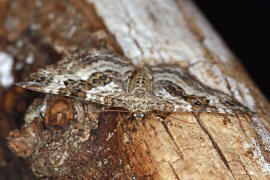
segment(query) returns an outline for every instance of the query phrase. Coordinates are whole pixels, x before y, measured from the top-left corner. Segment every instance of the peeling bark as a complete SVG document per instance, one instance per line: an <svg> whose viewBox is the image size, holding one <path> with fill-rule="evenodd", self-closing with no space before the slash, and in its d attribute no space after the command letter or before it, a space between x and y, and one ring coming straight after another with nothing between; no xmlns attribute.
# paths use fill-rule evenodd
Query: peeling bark
<svg viewBox="0 0 270 180"><path fill-rule="evenodd" d="M193 76L205 85L229 95L259 114L252 116L243 114L235 115L221 115L213 113L189 113L183 112L161 115L153 113L146 117L143 123L132 122L130 113L103 111L113 109L92 103L87 103L73 99L50 95L34 100L24 116L25 123L20 131L14 130L10 132L7 141L9 147L16 155L24 158L37 178L48 177L55 179L192 179L268 179L270 174L269 152L270 148L269 123L269 104L250 79L237 59L230 51L193 3L187 0L147 1L140 0L134 1L77 0L63 1L29 1L27 5L20 0L9 0L8 9L0 19L4 19L0 32L10 31L5 37L7 43L2 50L13 56L14 62L13 74L17 81L38 68L58 61L70 51L86 47L106 48L116 52L131 60L135 65L167 63L185 66ZM3 103L0 107L4 110L1 116L7 116L16 112L20 116L16 119L21 119L25 110L29 103L34 97L24 97L25 93L33 94L21 89L12 87L3 91ZM0 147L0 163L5 165L9 162L1 160L3 155ZM21 8L25 9L23 15L18 14ZM29 56L33 57L33 62L29 63ZM12 98L4 98L10 93ZM19 100L21 106L15 106ZM11 121L15 122L16 118L12 117ZM13 112L11 107L16 107Z"/></svg>

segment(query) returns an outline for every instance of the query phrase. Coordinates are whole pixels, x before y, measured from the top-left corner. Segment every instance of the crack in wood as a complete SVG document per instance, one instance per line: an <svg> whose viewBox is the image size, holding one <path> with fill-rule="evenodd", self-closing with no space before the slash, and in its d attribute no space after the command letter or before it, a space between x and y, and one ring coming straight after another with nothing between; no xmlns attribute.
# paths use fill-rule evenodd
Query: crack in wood
<svg viewBox="0 0 270 180"><path fill-rule="evenodd" d="M200 121L200 119L199 114L193 113L192 113L196 119L199 125L202 129L204 132L208 137L216 151L219 155L224 164L231 173L234 179L236 179L231 168L230 167L226 158L225 157L225 156L220 148L217 144L212 136L208 130L204 127Z"/></svg>
<svg viewBox="0 0 270 180"><path fill-rule="evenodd" d="M245 166L242 162L237 155L238 154L234 154L238 161L241 165L246 173L246 175L250 178L248 179L252 179L250 175L245 167Z"/></svg>
<svg viewBox="0 0 270 180"><path fill-rule="evenodd" d="M237 114L236 115L237 119L239 124L239 126L241 129L246 138L249 140L250 143L251 141L245 131L243 127L242 122ZM251 180L251 177L244 165L237 155L238 154L234 154L237 158L238 161L241 165L246 173L246 175L248 175Z"/></svg>
<svg viewBox="0 0 270 180"><path fill-rule="evenodd" d="M171 139L177 150L177 152L180 158L184 160L184 158L183 154L180 149L176 142L175 141L175 140L168 128L169 127L165 124L167 123L161 122L163 126L166 131L166 132Z"/></svg>
<svg viewBox="0 0 270 180"><path fill-rule="evenodd" d="M238 122L239 126L241 129L246 138L250 141L248 142L251 142L250 138L248 136L245 131L243 127L242 121L238 115L236 113L236 115ZM247 120L246 116L245 119L246 120Z"/></svg>
<svg viewBox="0 0 270 180"><path fill-rule="evenodd" d="M178 176L173 167L171 163L168 162L169 165L173 172L173 174L174 174L176 179L179 180L180 180L179 176Z"/></svg>

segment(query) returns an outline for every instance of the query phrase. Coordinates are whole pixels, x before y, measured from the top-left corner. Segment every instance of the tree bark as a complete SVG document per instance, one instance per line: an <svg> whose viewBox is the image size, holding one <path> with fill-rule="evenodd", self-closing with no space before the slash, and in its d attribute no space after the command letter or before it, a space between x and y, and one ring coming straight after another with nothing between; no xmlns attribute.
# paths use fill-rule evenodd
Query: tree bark
<svg viewBox="0 0 270 180"><path fill-rule="evenodd" d="M26 4L21 0L10 0L4 18L1 32L10 32L2 36L5 40L2 50L11 55L14 61L13 72L16 82L24 76L47 64L55 63L71 51L83 48L107 48L124 56L137 66L150 65L165 63L185 66L192 75L205 85L229 95L257 113L253 116L247 114L231 115L222 116L214 113L202 113L198 114L183 112L171 113L161 117L154 113L146 117L143 124L131 123L129 114L118 112L108 112L94 113L100 106L73 99L50 95L34 100L24 116L25 123L20 131L16 130L11 131L7 139L7 143L12 151L17 155L25 158L36 177L50 177L54 179L268 179L270 174L269 153L270 149L269 122L269 103L251 80L238 60L227 47L193 3L188 0L147 0L128 1L120 0L104 0L34 1L30 1ZM33 97L25 97L25 93L33 94L17 87L7 87L3 94L13 94L11 100L3 96L3 102L11 102L2 107L4 111L1 115L6 117L13 113L19 113L19 117L9 119L13 122L21 118L24 111ZM17 107L15 111L10 110L22 96L23 105ZM116 128L118 121L124 121L120 127ZM114 134L109 140L107 134ZM29 56L33 57L33 61L29 62ZM22 14L18 13L21 9L25 9ZM173 120L172 117L183 121Z"/></svg>

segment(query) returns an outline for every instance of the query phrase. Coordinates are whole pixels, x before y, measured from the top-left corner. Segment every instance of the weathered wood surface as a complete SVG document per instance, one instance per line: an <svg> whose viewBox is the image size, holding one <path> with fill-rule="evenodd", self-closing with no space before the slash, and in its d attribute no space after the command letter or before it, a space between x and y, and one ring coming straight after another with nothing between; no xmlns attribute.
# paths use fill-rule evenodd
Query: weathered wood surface
<svg viewBox="0 0 270 180"><path fill-rule="evenodd" d="M16 82L24 76L40 67L53 63L62 58L67 52L85 47L107 48L116 51L131 60L135 65L154 64L164 62L184 66L205 85L228 94L258 113L258 116L239 115L221 116L212 113L202 113L198 115L191 113L174 113L162 118L165 122L169 121L173 124L162 123L155 113L145 118L144 125L131 122L131 118L124 113L109 112L105 113L91 113L100 107L67 98L52 96L46 96L45 100L40 98L34 101L26 113L25 119L26 123L20 131L16 130L10 133L8 139L9 146L15 154L24 158L37 176L47 176L60 179L132 179L254 179L269 179L270 172L269 155L270 148L269 125L269 104L250 79L237 59L230 51L210 25L191 1L182 0L130 1L109 0L85 1L80 0L58 1L34 1L10 0L0 4L5 10L0 17L2 24L0 25L1 51L11 56L13 63L13 69L12 73ZM1 124L8 124L6 129L11 129L17 127L13 123L17 120L22 120L23 114L30 101L34 98L33 93L16 87L9 86L1 89L1 112ZM2 157L0 152L0 162L6 169L1 171L2 175L15 164ZM121 119L123 123L112 138L106 142L107 135L114 130ZM23 171L17 173L26 177L30 175ZM178 118L190 123L170 119L169 117ZM5 138L8 133L2 133L0 137ZM6 146L1 146L3 153Z"/></svg>

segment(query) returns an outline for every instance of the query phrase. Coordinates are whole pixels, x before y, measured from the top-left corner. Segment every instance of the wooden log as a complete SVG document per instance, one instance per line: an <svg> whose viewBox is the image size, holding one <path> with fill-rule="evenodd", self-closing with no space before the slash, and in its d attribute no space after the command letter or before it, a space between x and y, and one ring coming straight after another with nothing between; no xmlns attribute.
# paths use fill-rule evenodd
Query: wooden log
<svg viewBox="0 0 270 180"><path fill-rule="evenodd" d="M29 24L22 26L25 31L18 36L15 32L10 38L18 41L26 36L28 49L20 47L26 55L34 51L34 57L40 57L32 64L37 67L47 63L48 59L59 60L70 51L87 47L106 48L116 52L129 59L134 65L142 66L146 64L153 65L161 63L173 64L184 67L204 85L227 94L257 113L253 115L245 114L221 116L215 113L202 113L198 114L183 112L171 113L161 117L157 114L153 113L144 119L144 123L138 124L130 118L129 114L118 112L109 112L93 113L103 108L96 104L92 104L72 99L49 95L44 99L36 99L29 108L25 116L25 124L20 131L16 130L11 132L8 138L8 145L15 154L27 158L31 168L37 177L52 177L56 179L156 179L268 179L270 174L269 153L269 104L265 98L250 79L237 59L226 46L219 36L191 1L180 0L132 1L115 0L81 1L70 0L65 2L47 1L31 1L27 18ZM19 55L14 53L14 48L9 48L8 52L18 60ZM15 9L22 1L10 1ZM123 121L120 127L116 129L118 121ZM44 43L49 50L44 50ZM109 139L108 134L115 134ZM40 59L44 59L44 63L40 63Z"/></svg>

